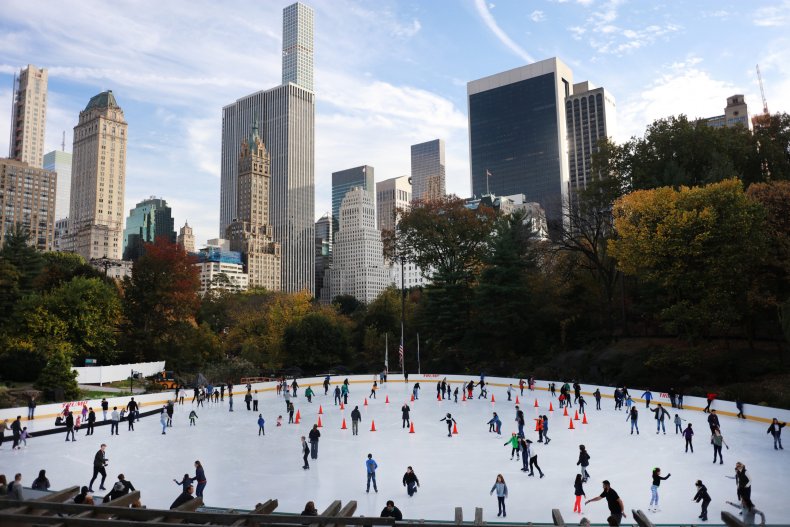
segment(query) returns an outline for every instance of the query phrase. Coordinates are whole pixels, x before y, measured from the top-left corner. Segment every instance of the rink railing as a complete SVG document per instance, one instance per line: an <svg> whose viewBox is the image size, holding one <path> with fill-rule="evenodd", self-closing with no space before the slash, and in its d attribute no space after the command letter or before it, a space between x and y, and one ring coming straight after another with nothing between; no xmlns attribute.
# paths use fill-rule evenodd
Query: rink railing
<svg viewBox="0 0 790 527"><path fill-rule="evenodd" d="M0 525L12 527L60 526L67 527L138 527L142 524L152 527L167 527L172 525L245 527L260 526L293 527L306 524L312 527L333 526L411 526L426 525L448 527L495 525L503 527L542 526L554 525L560 527L577 524L566 524L559 510L552 509L553 524L525 522L483 522L483 508L475 508L474 521L464 523L462 508L456 506L454 521L447 521L406 519L398 521L392 518L353 516L357 506L357 501L348 501L344 507L337 499L318 516L305 516L289 514L272 514L278 505L277 500L269 500L256 506L254 510L246 512L233 510L201 509L203 503L201 498L195 498L175 509L168 510L148 509L132 506L140 501L140 491L135 491L111 501L97 505L74 504L72 501L79 488L75 486L60 491L49 493L33 500L17 501L0 497ZM638 527L650 527L704 525L711 527L711 524L653 524L641 510L632 510L632 516ZM721 512L721 519L727 527L745 527L744 523L728 512Z"/></svg>

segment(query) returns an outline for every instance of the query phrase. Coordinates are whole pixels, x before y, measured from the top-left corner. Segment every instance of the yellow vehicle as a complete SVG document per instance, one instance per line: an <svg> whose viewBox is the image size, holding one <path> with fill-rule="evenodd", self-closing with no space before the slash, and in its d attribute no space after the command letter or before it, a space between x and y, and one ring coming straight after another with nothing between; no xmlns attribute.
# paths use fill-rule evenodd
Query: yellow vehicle
<svg viewBox="0 0 790 527"><path fill-rule="evenodd" d="M173 371L164 371L159 373L158 373L152 377L152 381L157 384L167 389L174 389L178 386L178 382L175 378Z"/></svg>

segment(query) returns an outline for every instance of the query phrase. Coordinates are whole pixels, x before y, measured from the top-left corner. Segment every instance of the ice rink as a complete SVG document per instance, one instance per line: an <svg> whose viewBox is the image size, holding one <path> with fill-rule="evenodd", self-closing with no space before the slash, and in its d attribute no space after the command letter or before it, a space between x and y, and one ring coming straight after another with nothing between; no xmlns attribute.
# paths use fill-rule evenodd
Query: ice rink
<svg viewBox="0 0 790 527"><path fill-rule="evenodd" d="M238 385L232 413L228 411L228 400L198 408L197 427L188 426L191 391L183 406L176 406L174 425L162 436L158 416L144 417L130 433L122 422L119 436L109 436L109 427L98 427L93 437L79 430L76 443L65 442L63 433L30 439L26 448L11 453L9 441L0 449L0 472L10 476L20 471L28 487L40 469L46 469L53 489L89 484L93 458L101 442L107 443L108 470L107 489L121 472L142 492L142 502L149 507L167 508L181 490L172 480L194 472L193 461L201 460L208 480L203 499L207 506L249 509L271 497L279 500L278 512L300 512L307 500L314 500L320 511L334 499L358 501L357 515L378 515L388 499L393 499L406 518L452 520L454 507L463 506L465 519L473 518L474 507L483 507L485 521L497 521L496 497L488 495L497 474L503 474L509 490L507 521L551 522L551 508L559 508L568 523L577 523L582 516L572 512L578 445L585 444L590 455L590 480L584 486L588 499L601 494L601 480L608 479L624 501L631 524L631 509L648 510L652 468L659 467L672 477L660 485L660 512L648 514L655 523L698 523L699 505L693 502L695 480L702 479L712 497L708 523L721 523L720 510L738 513L724 501L735 501L734 462L744 462L753 480L752 500L772 524L790 523L790 460L787 450L775 451L766 424L721 416L722 435L730 448L724 451L724 465L714 464L706 415L698 411L677 411L695 429L695 453L684 453L684 443L669 420L666 434L656 434L654 417L639 402L641 435L630 435L625 411L615 412L613 399L602 399L602 411L596 411L594 398L587 396L589 425L576 420L572 431L557 402L547 391L526 392L520 401L527 420L526 430L545 475L543 480L520 471L522 462L510 459L510 447L502 445L516 429L514 401L508 402L505 387L493 387L488 398L462 402L436 401L436 382L423 382L419 400L410 402L412 383L394 382L383 384L366 408L363 404L372 382L352 383L349 403L342 412L318 385L312 405L306 401L302 387L294 402L301 415L301 424L275 427L278 414L287 422L284 400L273 391L260 392L260 410L266 421L266 436L257 436L257 413L247 411ZM318 420L319 405L323 410L318 460L310 460L311 470L302 470L300 439ZM378 493L365 494L365 459L370 452L378 464ZM407 465L413 466L421 484L416 496L409 498L401 481ZM595 523L605 523L608 511L604 500L583 507L583 514ZM533 418L548 414L551 445L538 444ZM408 400L415 434L401 427L401 405ZM350 413L357 404L364 418L358 436L352 436ZM449 411L457 421L458 434L448 438L442 418ZM503 421L502 436L487 431L492 412L497 412ZM340 430L344 416L349 429ZM547 412L551 400L555 411ZM369 431L374 419L376 432Z"/></svg>

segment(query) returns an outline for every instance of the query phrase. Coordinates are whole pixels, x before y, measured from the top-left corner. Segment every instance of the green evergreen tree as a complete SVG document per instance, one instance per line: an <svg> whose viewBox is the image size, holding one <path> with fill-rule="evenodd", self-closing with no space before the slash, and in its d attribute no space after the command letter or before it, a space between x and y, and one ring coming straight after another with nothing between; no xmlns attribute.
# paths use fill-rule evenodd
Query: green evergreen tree
<svg viewBox="0 0 790 527"><path fill-rule="evenodd" d="M74 400L80 397L80 391L76 379L77 373L72 369L71 358L71 347L68 343L60 341L51 341L46 344L47 349L46 352L48 359L36 382L36 387L46 392L55 394L62 389L64 400Z"/></svg>

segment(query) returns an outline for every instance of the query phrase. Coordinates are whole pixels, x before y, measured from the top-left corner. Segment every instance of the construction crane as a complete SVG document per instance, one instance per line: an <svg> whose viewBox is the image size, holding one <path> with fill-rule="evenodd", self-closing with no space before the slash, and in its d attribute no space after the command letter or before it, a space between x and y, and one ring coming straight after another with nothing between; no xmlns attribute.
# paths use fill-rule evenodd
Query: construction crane
<svg viewBox="0 0 790 527"><path fill-rule="evenodd" d="M763 105L763 113L768 115L769 113L767 102L765 95L763 83L759 66L759 64L756 65L756 70L760 88Z"/></svg>

